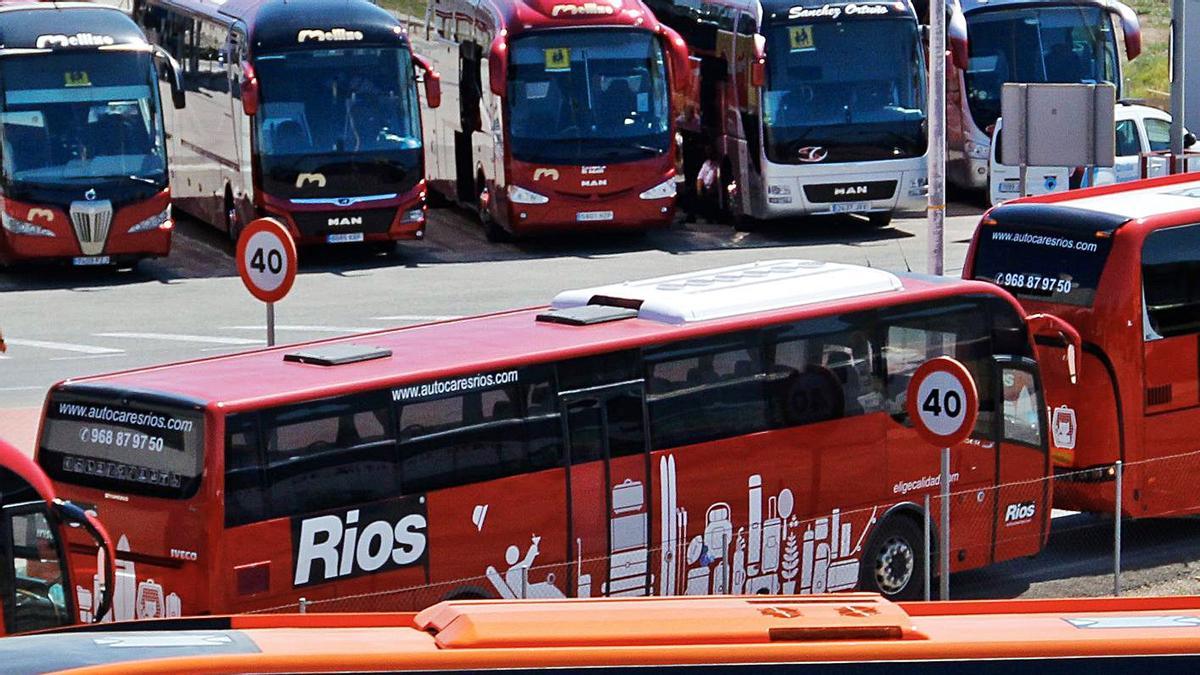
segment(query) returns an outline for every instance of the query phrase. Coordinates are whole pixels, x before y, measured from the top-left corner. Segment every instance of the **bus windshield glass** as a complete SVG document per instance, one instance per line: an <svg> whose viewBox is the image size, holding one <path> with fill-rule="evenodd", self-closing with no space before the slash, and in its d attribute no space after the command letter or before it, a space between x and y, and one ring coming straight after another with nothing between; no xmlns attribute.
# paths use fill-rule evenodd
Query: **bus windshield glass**
<svg viewBox="0 0 1200 675"><path fill-rule="evenodd" d="M815 161L844 162L918 157L926 153L925 66L916 24L910 17L799 21L766 26L768 74L762 103L766 154L771 162L790 164Z"/></svg>
<svg viewBox="0 0 1200 675"><path fill-rule="evenodd" d="M1000 114L1002 85L1006 82L1035 83L1088 83L1109 82L1117 85L1120 99L1116 38L1107 13L1097 6L1077 6L1012 8L979 11L968 15L969 63L965 76L968 104L976 126L982 130L994 124Z"/></svg>
<svg viewBox="0 0 1200 675"><path fill-rule="evenodd" d="M68 483L129 493L171 498L187 498L196 492L203 469L203 419L199 412L155 404L130 401L126 398L103 400L58 392L47 406L38 456L39 463L52 479Z"/></svg>
<svg viewBox="0 0 1200 675"><path fill-rule="evenodd" d="M982 227L977 240L974 267L974 279L995 283L1019 298L1090 307L1108 255L1111 239L1004 225Z"/></svg>
<svg viewBox="0 0 1200 675"><path fill-rule="evenodd" d="M111 52L103 53L63 53L11 56L0 59L0 77L3 83L2 133L3 137L3 175L7 185L90 185L101 179L131 181L165 187L167 182L165 145L154 68L148 53Z"/></svg>
<svg viewBox="0 0 1200 675"><path fill-rule="evenodd" d="M641 160L661 156L669 150L669 96L663 50L653 34L644 30L619 29L551 30L513 40L508 91L511 154L517 161L554 164L580 164Z"/></svg>
<svg viewBox="0 0 1200 675"><path fill-rule="evenodd" d="M257 115L259 150L265 192L284 197L347 196L396 192L399 184L409 183L421 164L422 146L411 54L405 47L369 47L361 48L309 49L259 56L254 61L260 88L261 105ZM300 174L321 175L325 180L309 182L298 181Z"/></svg>

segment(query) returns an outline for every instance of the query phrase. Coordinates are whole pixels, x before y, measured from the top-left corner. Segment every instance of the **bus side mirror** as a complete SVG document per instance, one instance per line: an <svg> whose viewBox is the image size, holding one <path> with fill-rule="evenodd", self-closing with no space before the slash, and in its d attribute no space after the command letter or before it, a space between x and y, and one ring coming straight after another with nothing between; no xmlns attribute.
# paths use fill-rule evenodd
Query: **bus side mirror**
<svg viewBox="0 0 1200 675"><path fill-rule="evenodd" d="M491 43L489 51L489 85L493 94L503 97L506 92L508 61L507 45L506 36L501 32Z"/></svg>
<svg viewBox="0 0 1200 675"><path fill-rule="evenodd" d="M692 84L690 58L688 46L679 33L668 26L660 23L657 29L665 48L665 54L669 62L670 74L672 87L686 98L690 98L692 94Z"/></svg>
<svg viewBox="0 0 1200 675"><path fill-rule="evenodd" d="M1190 148L1196 143L1197 139L1195 135L1190 132L1185 132L1183 139L1183 146L1186 148Z"/></svg>
<svg viewBox="0 0 1200 675"><path fill-rule="evenodd" d="M181 77L181 68L177 61L164 49L155 45L153 54L155 59L166 69L171 91L172 101L174 109L183 109L186 104L185 95Z"/></svg>
<svg viewBox="0 0 1200 675"><path fill-rule="evenodd" d="M52 505L59 521L73 527L82 527L92 537L101 553L98 557L98 562L104 569L96 571L103 576L103 584L99 601L93 615L93 622L98 623L109 613L112 607L115 588L115 552L110 535L93 512L86 511L74 503L60 499L54 499Z"/></svg>
<svg viewBox="0 0 1200 675"><path fill-rule="evenodd" d="M755 52L753 60L750 66L750 75L751 85L756 88L765 87L766 72L765 36L755 34L754 39Z"/></svg>
<svg viewBox="0 0 1200 675"><path fill-rule="evenodd" d="M1134 10L1124 3L1114 1L1109 4L1109 10L1116 15L1121 25L1127 58L1131 60L1138 56L1142 50L1142 37L1139 20Z"/></svg>
<svg viewBox="0 0 1200 675"><path fill-rule="evenodd" d="M1027 316L1026 321L1030 331L1035 337L1040 336L1062 341L1066 349L1066 358L1069 377L1072 384L1077 384L1079 369L1078 355L1081 348L1081 336L1075 328L1059 317L1052 314L1039 313Z"/></svg>
<svg viewBox="0 0 1200 675"><path fill-rule="evenodd" d="M422 72L422 79L424 86L427 104L431 108L436 108L440 106L441 100L440 74L434 70L431 62L426 58L414 53L413 58L416 65Z"/></svg>
<svg viewBox="0 0 1200 675"><path fill-rule="evenodd" d="M242 65L243 75L241 83L241 97L244 114L252 117L257 114L259 106L259 86L253 66L244 62Z"/></svg>
<svg viewBox="0 0 1200 675"><path fill-rule="evenodd" d="M953 64L960 70L964 71L968 70L969 56L969 47L965 17L957 3L947 4L947 42Z"/></svg>

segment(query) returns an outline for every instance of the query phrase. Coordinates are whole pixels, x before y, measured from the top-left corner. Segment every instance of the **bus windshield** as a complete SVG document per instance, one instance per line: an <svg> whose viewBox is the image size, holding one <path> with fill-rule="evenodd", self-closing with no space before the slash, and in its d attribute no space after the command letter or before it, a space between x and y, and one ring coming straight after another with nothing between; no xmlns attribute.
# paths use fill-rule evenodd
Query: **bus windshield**
<svg viewBox="0 0 1200 675"><path fill-rule="evenodd" d="M260 85L261 106L257 116L259 152L265 192L280 196L352 196L397 191L397 183L405 183L420 166L422 150L420 125L410 51L403 47L312 49L259 56L254 61ZM319 187L296 180L300 174L321 174L324 178Z"/></svg>
<svg viewBox="0 0 1200 675"><path fill-rule="evenodd" d="M991 282L1006 289L1018 298L1091 307L1099 280L1108 256L1111 239L1005 224L982 227L977 239L973 278Z"/></svg>
<svg viewBox="0 0 1200 675"><path fill-rule="evenodd" d="M525 36L513 41L509 79L510 147L513 157L522 162L561 164L632 161L660 156L669 150L669 96L663 50L651 32L643 30L621 29L556 30Z"/></svg>
<svg viewBox="0 0 1200 675"><path fill-rule="evenodd" d="M0 74L3 84L2 132L3 138L3 176L7 185L76 185L104 179L132 181L167 186L165 143L153 64L148 53L110 52L106 53L64 53L11 56L0 59Z"/></svg>
<svg viewBox="0 0 1200 675"><path fill-rule="evenodd" d="M982 130L993 124L1000 115L1002 85L1006 82L1035 83L1089 83L1108 82L1116 84L1120 99L1116 39L1108 14L1099 7L1072 6L1040 7L1008 8L972 13L967 16L970 57L965 79L969 109L976 125Z"/></svg>
<svg viewBox="0 0 1200 675"><path fill-rule="evenodd" d="M924 155L926 147L925 67L916 23L909 18L855 19L767 25L766 33L768 74L762 105L766 154L771 162L791 164L814 161L839 162L905 158Z"/></svg>
<svg viewBox="0 0 1200 675"><path fill-rule="evenodd" d="M38 460L45 472L56 481L143 495L173 498L188 498L196 492L203 470L203 420L198 412L180 410L157 404L134 402L125 399L106 401L64 393L56 393L49 404L43 424Z"/></svg>

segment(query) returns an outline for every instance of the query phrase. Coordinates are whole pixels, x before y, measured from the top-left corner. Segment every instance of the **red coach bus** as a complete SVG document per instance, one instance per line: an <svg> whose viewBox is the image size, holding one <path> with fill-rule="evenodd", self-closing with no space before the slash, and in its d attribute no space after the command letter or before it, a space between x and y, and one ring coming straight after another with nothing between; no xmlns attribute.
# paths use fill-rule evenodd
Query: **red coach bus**
<svg viewBox="0 0 1200 675"><path fill-rule="evenodd" d="M1158 675L1193 675L1200 667L1200 604L1195 597L909 603L894 604L872 594L845 594L827 596L755 598L647 598L598 601L455 601L442 603L415 614L326 614L207 617L94 628L82 627L0 641L0 656L11 673L70 673L77 675L208 673L404 672L618 674L657 672L685 675L700 673L791 675L988 675L1003 673L1053 675L1151 673Z"/></svg>
<svg viewBox="0 0 1200 675"><path fill-rule="evenodd" d="M235 242L245 224L260 216L273 216L286 224L299 244L370 242L389 247L394 240L423 238L425 229L422 133L414 69L423 69L428 104L438 105L438 79L411 50L402 24L383 9L363 0L307 0L298 4L275 0L134 0L132 14L150 38L181 61L189 110L169 120L175 161L172 168L177 206L227 233Z"/></svg>
<svg viewBox="0 0 1200 675"><path fill-rule="evenodd" d="M131 265L141 258L168 255L173 227L162 104L157 84L159 68L171 85L175 107L182 106L175 62L162 50L151 46L137 26L118 8L84 3L11 3L0 7L0 86L3 160L0 165L0 191L3 195L0 265L37 260L64 260L76 265Z"/></svg>
<svg viewBox="0 0 1200 675"><path fill-rule="evenodd" d="M954 449L954 489L971 491L954 518L952 570L1038 553L1048 533L1050 468L1031 333L1052 333L1052 321L1026 320L1011 296L987 283L896 275L878 269L785 259L561 293L552 308L529 309L66 381L47 394L37 458L64 494L94 507L120 541L129 570L180 596L184 614L257 610L292 603L439 585L437 589L387 596L370 607L424 607L444 597L533 597L824 592L862 587L905 599L922 592L922 495L937 491L938 453L919 440L905 417L904 391L915 368L933 355L951 355L968 365L978 383L982 410L972 438ZM146 446L83 433L98 424L151 437Z"/></svg>
<svg viewBox="0 0 1200 675"><path fill-rule="evenodd" d="M673 221L675 200L675 118L686 99L690 74L686 46L676 33L658 21L641 0L496 0L489 2L442 0L430 4L426 15L423 48L441 72L458 74L447 78L446 105L433 115L426 155L431 189L478 211L489 240L545 231L637 229L668 225Z"/></svg>
<svg viewBox="0 0 1200 675"><path fill-rule="evenodd" d="M10 634L96 621L108 613L112 605L115 572L113 547L107 533L94 515L69 502L58 499L49 478L28 456L0 439L0 620L0 634Z"/></svg>
<svg viewBox="0 0 1200 675"><path fill-rule="evenodd" d="M1054 312L1078 329L1083 341L1082 376L1077 394L1086 404L1054 410L1054 456L1060 479L1056 481L1055 507L1108 512L1114 508L1114 462L1124 461L1123 512L1136 517L1200 512L1194 488L1181 477L1193 474L1197 430L1200 426L1200 353L1200 182L1193 173L1177 176L1013 201L987 212L977 229L963 277L990 281L1008 289L1030 310ZM1046 382L1061 379L1048 374Z"/></svg>

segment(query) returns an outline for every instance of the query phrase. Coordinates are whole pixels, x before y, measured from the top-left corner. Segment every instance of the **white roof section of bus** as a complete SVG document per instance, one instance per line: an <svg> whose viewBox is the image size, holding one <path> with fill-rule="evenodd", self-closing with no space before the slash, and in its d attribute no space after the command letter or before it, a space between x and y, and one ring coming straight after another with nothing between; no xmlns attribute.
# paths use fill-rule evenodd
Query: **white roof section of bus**
<svg viewBox="0 0 1200 675"><path fill-rule="evenodd" d="M1155 187L1116 192L1104 195L1066 200L1056 204L1063 206L1119 215L1132 219L1138 219L1200 208L1200 181L1195 181Z"/></svg>
<svg viewBox="0 0 1200 675"><path fill-rule="evenodd" d="M901 290L902 285L899 277L887 271L859 266L798 259L764 261L583 289L563 291L554 298L552 307L562 309L587 305L597 296L639 302L638 318L676 325L851 298L872 294Z"/></svg>

